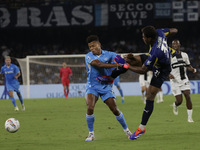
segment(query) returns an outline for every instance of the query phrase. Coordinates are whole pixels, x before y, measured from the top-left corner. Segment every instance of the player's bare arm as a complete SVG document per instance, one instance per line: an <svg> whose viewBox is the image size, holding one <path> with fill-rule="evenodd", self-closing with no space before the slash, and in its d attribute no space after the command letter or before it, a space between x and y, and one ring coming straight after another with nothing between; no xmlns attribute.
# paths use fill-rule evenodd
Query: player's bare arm
<svg viewBox="0 0 200 150"><path fill-rule="evenodd" d="M126 62L132 66L142 66L142 63L140 55L134 56L134 55L130 53L131 54L126 55L124 58Z"/></svg>
<svg viewBox="0 0 200 150"><path fill-rule="evenodd" d="M192 71L190 72L196 73L196 69L194 68L190 65L188 67L187 65L187 70Z"/></svg>
<svg viewBox="0 0 200 150"><path fill-rule="evenodd" d="M169 74L169 79L175 79L175 77L171 74Z"/></svg>
<svg viewBox="0 0 200 150"><path fill-rule="evenodd" d="M145 74L148 70L148 69L143 63L142 67L136 66L132 66L130 65L128 69L134 72L141 74Z"/></svg>
<svg viewBox="0 0 200 150"><path fill-rule="evenodd" d="M166 36L167 38L170 37L174 36L178 31L178 29L174 28L169 28L170 33Z"/></svg>
<svg viewBox="0 0 200 150"><path fill-rule="evenodd" d="M97 59L93 60L90 64L93 66L94 66L102 68L111 68L119 66L118 65L118 64L104 63L100 61Z"/></svg>
<svg viewBox="0 0 200 150"><path fill-rule="evenodd" d="M17 80L21 74L20 73L20 72L16 74L15 77Z"/></svg>

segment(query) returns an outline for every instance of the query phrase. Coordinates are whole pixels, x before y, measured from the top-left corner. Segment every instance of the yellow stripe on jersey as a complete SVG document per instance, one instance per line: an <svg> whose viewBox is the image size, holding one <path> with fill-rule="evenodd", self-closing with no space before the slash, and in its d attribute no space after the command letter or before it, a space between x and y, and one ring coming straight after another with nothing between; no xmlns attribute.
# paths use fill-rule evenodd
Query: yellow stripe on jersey
<svg viewBox="0 0 200 150"><path fill-rule="evenodd" d="M154 66L155 66L158 60L158 57L156 57L156 59L153 65Z"/></svg>
<svg viewBox="0 0 200 150"><path fill-rule="evenodd" d="M169 34L169 32L164 32L165 36L167 37Z"/></svg>

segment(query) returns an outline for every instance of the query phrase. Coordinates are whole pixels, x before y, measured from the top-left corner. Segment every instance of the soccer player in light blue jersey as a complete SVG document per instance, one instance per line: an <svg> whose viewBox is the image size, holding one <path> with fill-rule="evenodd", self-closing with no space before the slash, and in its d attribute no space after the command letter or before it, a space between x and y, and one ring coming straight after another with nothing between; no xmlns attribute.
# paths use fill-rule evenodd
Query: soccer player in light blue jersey
<svg viewBox="0 0 200 150"><path fill-rule="evenodd" d="M6 65L2 66L1 70L1 74L4 74L5 78L5 79L7 90L9 93L9 97L11 100L15 108L14 109L15 111L19 111L19 109L17 105L16 106L16 101L13 95L13 91L15 91L17 94L21 103L22 109L22 111L25 111L25 106L23 102L23 99L19 90L19 84L18 79L20 75L20 73L19 68L15 65L11 63L11 59L8 55L5 59L5 64Z"/></svg>
<svg viewBox="0 0 200 150"><path fill-rule="evenodd" d="M119 75L116 79L115 77L114 84L117 88L118 89L122 99L121 102L123 105L125 101L123 94L123 91L120 86L120 82Z"/></svg>
<svg viewBox="0 0 200 150"><path fill-rule="evenodd" d="M115 101L115 97L112 88L112 84L103 84L99 82L96 78L99 76L107 76L111 75L113 67L117 67L119 65L115 63L111 63L117 54L113 52L106 51L101 49L101 44L97 35L92 35L87 38L87 40L88 46L91 52L87 53L86 57L85 55L85 59L87 74L86 95L87 112L86 117L86 118L89 131L89 134L85 141L93 141L94 139L94 119L95 121L94 113L94 109L95 105L98 100L99 97L101 97L102 101L108 106L115 116L116 118L123 128L126 135L130 137L131 133L128 128L122 112L118 109Z"/></svg>

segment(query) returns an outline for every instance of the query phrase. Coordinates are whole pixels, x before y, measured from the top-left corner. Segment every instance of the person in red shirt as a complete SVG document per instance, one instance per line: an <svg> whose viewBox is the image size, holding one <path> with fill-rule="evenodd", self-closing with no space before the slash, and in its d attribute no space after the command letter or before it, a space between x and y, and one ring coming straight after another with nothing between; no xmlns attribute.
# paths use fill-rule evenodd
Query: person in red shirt
<svg viewBox="0 0 200 150"><path fill-rule="evenodd" d="M68 98L69 89L69 85L70 79L72 75L72 72L69 66L68 68L66 62L63 62L62 67L60 70L60 74L59 77L61 78L64 89L64 93L66 98Z"/></svg>

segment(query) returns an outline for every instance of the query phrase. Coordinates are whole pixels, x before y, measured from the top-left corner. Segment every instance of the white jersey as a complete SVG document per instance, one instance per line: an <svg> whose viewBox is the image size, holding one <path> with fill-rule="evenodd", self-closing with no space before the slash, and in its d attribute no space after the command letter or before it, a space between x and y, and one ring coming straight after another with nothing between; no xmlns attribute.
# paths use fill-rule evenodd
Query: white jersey
<svg viewBox="0 0 200 150"><path fill-rule="evenodd" d="M188 82L189 82L189 80L187 74L187 69L186 67L191 64L190 63L188 56L185 52L181 52L181 53L176 55L176 56L172 58L172 62L171 64L172 70L170 74L172 74L173 75L175 79L170 79L170 81L174 83L179 85L179 86L183 85Z"/></svg>

